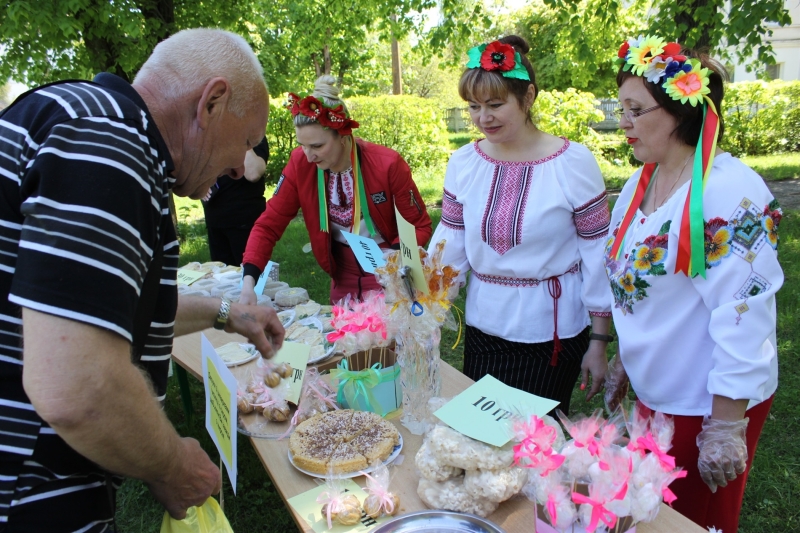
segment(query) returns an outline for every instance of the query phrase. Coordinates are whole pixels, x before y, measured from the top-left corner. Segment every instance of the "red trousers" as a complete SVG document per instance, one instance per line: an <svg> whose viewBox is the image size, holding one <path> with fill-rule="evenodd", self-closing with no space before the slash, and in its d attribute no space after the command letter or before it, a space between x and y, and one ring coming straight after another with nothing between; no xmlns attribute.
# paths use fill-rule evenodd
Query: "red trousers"
<svg viewBox="0 0 800 533"><path fill-rule="evenodd" d="M744 474L729 482L726 487L718 487L716 493L712 493L700 476L697 464L699 454L696 439L702 428L703 416L689 416L673 415L675 430L673 446L669 452L676 459L676 466L681 467L688 473L686 477L673 482L669 487L678 498L673 504L674 509L701 526L707 528L712 526L725 533L736 533L747 479L762 429L772 404L773 397L746 411L745 416L749 418L746 435L748 458ZM649 411L640 401L639 405Z"/></svg>
<svg viewBox="0 0 800 533"><path fill-rule="evenodd" d="M336 266L336 274L331 283L330 299L333 305L348 294L353 298L361 300L364 293L373 290L383 290L374 275L366 272L362 269L350 247L337 241L333 241L331 250Z"/></svg>

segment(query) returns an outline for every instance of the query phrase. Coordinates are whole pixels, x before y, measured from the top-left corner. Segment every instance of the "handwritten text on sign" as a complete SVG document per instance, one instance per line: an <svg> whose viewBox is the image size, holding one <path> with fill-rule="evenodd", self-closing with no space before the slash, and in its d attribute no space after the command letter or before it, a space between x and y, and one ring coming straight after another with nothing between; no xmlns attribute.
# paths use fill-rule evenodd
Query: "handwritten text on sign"
<svg viewBox="0 0 800 533"><path fill-rule="evenodd" d="M386 264L383 258L383 253L378 245L373 239L348 232L342 230L342 234L350 246L359 263L364 270L369 273L374 273L375 269Z"/></svg>
<svg viewBox="0 0 800 533"><path fill-rule="evenodd" d="M401 261L404 266L408 266L411 270L412 279L414 286L424 294L429 294L429 289L425 279L416 238L416 232L415 228L412 224L405 220L395 206L395 213L398 227L401 255Z"/></svg>
<svg viewBox="0 0 800 533"><path fill-rule="evenodd" d="M289 402L298 403L302 387L304 372L307 366L311 347L307 345L293 342L285 341L282 347L276 355L274 359L274 363L287 363L293 368L293 374L289 379L290 391L286 398Z"/></svg>
<svg viewBox="0 0 800 533"><path fill-rule="evenodd" d="M454 398L433 414L454 429L474 439L496 446L502 446L508 442L512 436L510 419L517 415L527 418L534 414L542 416L557 406L558 402L530 394L504 384L490 375L486 375Z"/></svg>
<svg viewBox="0 0 800 533"><path fill-rule="evenodd" d="M206 428L217 448L228 473L235 494L236 488L237 459L236 400L237 383L235 378L217 353L205 335L201 335L201 354L203 375L205 388L206 406L205 412Z"/></svg>
<svg viewBox="0 0 800 533"><path fill-rule="evenodd" d="M205 276L206 272L184 269L179 269L177 273L177 283L181 285L190 285L199 279Z"/></svg>

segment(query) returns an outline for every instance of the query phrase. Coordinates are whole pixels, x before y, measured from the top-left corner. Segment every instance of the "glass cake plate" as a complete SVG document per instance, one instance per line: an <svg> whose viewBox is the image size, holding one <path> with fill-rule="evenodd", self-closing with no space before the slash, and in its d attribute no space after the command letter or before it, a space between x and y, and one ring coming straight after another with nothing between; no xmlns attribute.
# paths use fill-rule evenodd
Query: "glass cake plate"
<svg viewBox="0 0 800 533"><path fill-rule="evenodd" d="M383 461L383 464L389 466L398 457L403 447L403 438L401 434L398 434L399 438L399 443L395 446L387 459ZM338 479L345 479L358 477L364 474L373 472L377 466L376 465L372 465L365 469L349 473L339 474L332 477ZM289 461L295 469L312 477L321 478L323 479L329 476L308 471L297 466L294 462L290 451L287 451Z"/></svg>

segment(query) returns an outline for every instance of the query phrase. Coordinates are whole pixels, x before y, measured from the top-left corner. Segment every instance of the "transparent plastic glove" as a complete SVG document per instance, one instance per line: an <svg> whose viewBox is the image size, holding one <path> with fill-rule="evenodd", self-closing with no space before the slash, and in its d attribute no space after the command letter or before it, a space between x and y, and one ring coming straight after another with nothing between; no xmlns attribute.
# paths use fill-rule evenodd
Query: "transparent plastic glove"
<svg viewBox="0 0 800 533"><path fill-rule="evenodd" d="M707 414L703 419L702 429L696 440L699 449L698 468L703 481L708 485L712 493L716 492L718 486L725 487L728 481L735 479L745 471L747 457L746 430L749 419L745 418L738 421L727 421L709 418Z"/></svg>
<svg viewBox="0 0 800 533"><path fill-rule="evenodd" d="M611 359L608 366L608 370L605 376L605 388L604 399L606 408L609 413L613 413L620 405L623 399L627 397L629 389L629 380L618 354Z"/></svg>

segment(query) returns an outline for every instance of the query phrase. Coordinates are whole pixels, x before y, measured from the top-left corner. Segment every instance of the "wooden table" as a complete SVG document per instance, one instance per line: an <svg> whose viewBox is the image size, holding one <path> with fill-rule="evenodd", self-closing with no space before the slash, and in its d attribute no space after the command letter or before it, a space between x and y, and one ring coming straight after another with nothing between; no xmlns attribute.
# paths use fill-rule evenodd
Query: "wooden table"
<svg viewBox="0 0 800 533"><path fill-rule="evenodd" d="M251 443L284 501L318 486L311 477L304 475L291 466L287 458L288 448L288 439L282 441L250 438ZM393 477L392 489L401 498L400 514L428 508L417 495L418 476L415 471L414 458L422 442L422 436L412 435L395 417L394 422L403 436L404 446L402 453L406 458ZM488 518L509 533L531 533L534 516L531 503L523 498L517 498L501 503L499 509ZM705 529L701 528L664 504L654 522L637 526L637 533L708 533ZM202 366L201 362L200 333L175 338L173 350L173 359L195 377L201 380ZM443 361L441 365L442 385L442 396L454 397L474 382ZM242 337L211 329L203 332L215 347L233 341L244 342ZM290 511L301 532L314 533L309 525L287 504ZM363 487L363 476L355 479Z"/></svg>

